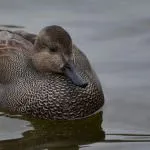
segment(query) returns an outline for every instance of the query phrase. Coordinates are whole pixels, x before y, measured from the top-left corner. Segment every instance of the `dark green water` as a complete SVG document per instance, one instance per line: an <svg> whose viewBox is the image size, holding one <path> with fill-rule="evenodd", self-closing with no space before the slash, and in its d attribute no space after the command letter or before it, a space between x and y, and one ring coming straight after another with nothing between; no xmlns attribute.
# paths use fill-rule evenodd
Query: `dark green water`
<svg viewBox="0 0 150 150"><path fill-rule="evenodd" d="M8 150L12 149L17 150L33 150L50 150L54 149L71 150L77 149L84 150L149 150L150 144L150 8L150 0L54 0L12 0L0 1L0 28L5 28L14 29L18 28L26 30L30 32L37 33L43 26L55 24L62 25L71 35L75 43L81 50L85 52L96 71L101 81L106 99L105 107L103 109L103 113L88 119L73 121L53 121L35 120L3 114L0 115L0 150Z"/></svg>
<svg viewBox="0 0 150 150"><path fill-rule="evenodd" d="M12 115L11 117L9 114L9 118L12 123L16 124L14 128L10 125L4 123L4 122L1 124L5 124L5 133L8 132L8 137L11 136L9 140L5 139L1 139L0 146L1 149L8 150L12 150L12 148L18 150L35 149L39 150L40 149L54 149L52 150L64 149L71 150L69 149L78 150L80 146L80 145L84 145L95 142L104 141L105 137L105 134L101 127L102 121L102 113L101 113L94 116L86 119L71 121L51 121L43 120L29 119L25 118L30 122L24 122L21 117L16 117L19 119L12 118L15 120L11 120ZM6 118L2 117L1 120L3 119L4 120L8 123ZM7 138L2 135L1 138ZM20 131L24 129L24 132ZM17 134L18 132L18 138L17 136L16 132ZM19 137L19 135L21 136L23 137ZM14 136L11 135L14 134ZM16 138L15 136L16 133Z"/></svg>

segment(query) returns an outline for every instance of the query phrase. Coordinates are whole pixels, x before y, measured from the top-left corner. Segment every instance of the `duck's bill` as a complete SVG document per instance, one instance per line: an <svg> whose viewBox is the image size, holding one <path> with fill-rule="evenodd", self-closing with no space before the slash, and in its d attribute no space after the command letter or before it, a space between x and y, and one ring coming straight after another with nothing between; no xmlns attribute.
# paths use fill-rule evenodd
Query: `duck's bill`
<svg viewBox="0 0 150 150"><path fill-rule="evenodd" d="M79 74L78 74L75 68L74 64L70 63L69 63L64 67L64 71L63 69L65 75L71 79L72 83L80 87L85 88L88 84L86 81L85 83Z"/></svg>

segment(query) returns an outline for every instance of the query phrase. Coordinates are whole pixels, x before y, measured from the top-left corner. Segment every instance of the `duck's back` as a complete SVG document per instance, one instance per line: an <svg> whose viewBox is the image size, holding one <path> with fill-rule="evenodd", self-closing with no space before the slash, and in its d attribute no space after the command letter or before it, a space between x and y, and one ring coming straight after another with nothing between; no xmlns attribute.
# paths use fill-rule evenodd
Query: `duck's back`
<svg viewBox="0 0 150 150"><path fill-rule="evenodd" d="M0 48L7 47L13 47L17 49L24 50L22 51L26 50L26 53L29 53L30 51L30 54L33 47L33 44L29 41L24 38L16 33L15 33L11 31L5 30L0 30Z"/></svg>

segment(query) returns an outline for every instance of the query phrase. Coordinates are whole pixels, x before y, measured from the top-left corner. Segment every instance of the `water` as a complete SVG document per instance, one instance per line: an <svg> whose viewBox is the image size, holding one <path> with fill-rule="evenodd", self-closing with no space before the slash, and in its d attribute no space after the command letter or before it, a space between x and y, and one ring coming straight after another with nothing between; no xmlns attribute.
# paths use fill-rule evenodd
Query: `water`
<svg viewBox="0 0 150 150"><path fill-rule="evenodd" d="M150 35L150 0L75 0L41 0L43 1L37 0L14 0L12 1L6 0L0 2L0 20L1 28L8 28L12 29L21 28L30 32L37 33L43 26L55 24L62 25L72 36L74 42L81 50L85 52L100 78L104 91L106 99L103 115L94 116L85 120L81 120L73 122L56 122L36 120L32 120L28 118L24 118L7 114L0 114L0 150L5 150L14 149L18 150L29 149L43 150L52 149L74 150L78 149L83 150L97 150L101 149L106 150L149 150L150 143L150 114L149 116L150 100L149 92L150 90Z"/></svg>

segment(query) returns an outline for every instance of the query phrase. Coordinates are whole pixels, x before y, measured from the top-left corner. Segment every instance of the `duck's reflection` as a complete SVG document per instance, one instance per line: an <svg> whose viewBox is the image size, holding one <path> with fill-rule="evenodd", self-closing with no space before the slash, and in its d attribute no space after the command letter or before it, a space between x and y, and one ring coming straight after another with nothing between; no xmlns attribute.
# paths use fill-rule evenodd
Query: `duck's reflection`
<svg viewBox="0 0 150 150"><path fill-rule="evenodd" d="M89 118L88 118L80 120L68 121L58 121L40 120L36 120L32 119L29 120L32 124L35 129L36 130L30 131L28 131L24 133L23 132L24 138L16 140L6 141L4 141L0 143L0 147L5 150L13 150L11 149L18 150L41 150L46 149L54 150L63 149L68 150L72 149L73 150L77 150L79 149L79 145L84 145L96 142L103 141L105 137L105 134L101 126L102 122L102 112L99 113Z"/></svg>

